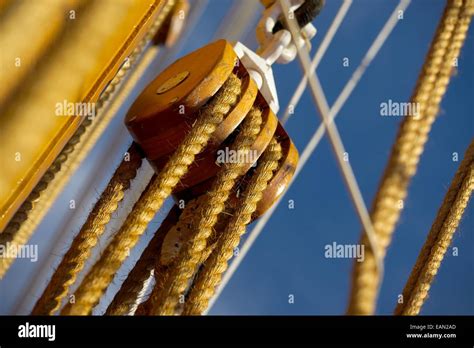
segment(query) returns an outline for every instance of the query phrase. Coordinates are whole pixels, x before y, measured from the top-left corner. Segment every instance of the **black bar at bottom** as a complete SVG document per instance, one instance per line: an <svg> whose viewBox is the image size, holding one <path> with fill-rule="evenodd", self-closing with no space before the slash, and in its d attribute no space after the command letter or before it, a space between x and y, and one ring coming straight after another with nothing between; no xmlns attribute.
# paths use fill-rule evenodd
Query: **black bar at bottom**
<svg viewBox="0 0 474 348"><path fill-rule="evenodd" d="M474 347L474 317L434 316L402 317L383 316L369 317L316 316L242 316L168 317L56 317L4 316L0 318L0 348L21 345L32 345L44 347L57 344L66 345L129 345L134 347L146 344L197 344L246 343L269 344L283 343L291 345L305 343L333 345L342 344L349 346L355 344L362 345L374 344L381 346L386 344L398 346L435 346L442 345L448 347L459 346Z"/></svg>

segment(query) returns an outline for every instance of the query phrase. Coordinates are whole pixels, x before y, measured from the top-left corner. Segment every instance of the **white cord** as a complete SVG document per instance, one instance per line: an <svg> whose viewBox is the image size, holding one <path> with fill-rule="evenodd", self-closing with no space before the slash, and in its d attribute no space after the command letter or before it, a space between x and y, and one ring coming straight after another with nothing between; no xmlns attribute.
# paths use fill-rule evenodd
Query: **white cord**
<svg viewBox="0 0 474 348"><path fill-rule="evenodd" d="M352 0L344 0L328 30L323 40L319 46L312 61L311 66L310 73L314 73L332 41L336 33L344 19L352 3ZM280 121L284 126L291 115L290 111L291 109L293 114L305 90L307 85L308 80L308 76L304 75L294 93L288 104L284 114Z"/></svg>

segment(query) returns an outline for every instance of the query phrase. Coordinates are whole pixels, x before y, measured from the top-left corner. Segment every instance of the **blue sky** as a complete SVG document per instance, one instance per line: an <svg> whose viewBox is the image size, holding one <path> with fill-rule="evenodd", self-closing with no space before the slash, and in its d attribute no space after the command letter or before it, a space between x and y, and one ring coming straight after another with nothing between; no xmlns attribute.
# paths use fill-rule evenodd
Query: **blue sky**
<svg viewBox="0 0 474 348"><path fill-rule="evenodd" d="M331 243L354 244L359 240L361 228L347 193L327 139L323 140L287 194L268 224L212 309L210 314L344 314L347 305L352 259L328 259L324 257L324 246ZM367 205L370 206L401 120L397 117L380 117L380 103L390 100L404 102L409 100L445 2L441 0L412 0L411 4L340 113L336 122ZM391 314L458 165L452 158L454 151L462 156L474 134L473 108L471 103L474 75L474 35L472 27L460 57L458 71L452 80L426 146L386 259L386 273L377 309L378 314ZM98 196L131 140L122 124L123 116L136 95L161 70L154 64L134 91L86 162L75 175L29 243L38 243L40 262L33 265L28 261L18 260L1 284L2 297L0 313L26 313L40 293L51 273ZM346 18L318 68L318 73L329 103L334 101L398 2L394 0L354 0ZM449 249L421 314L474 314L474 219L472 204L466 211L452 245L458 248L458 257ZM202 18L184 43L176 58L196 49L219 37L216 29L234 2L230 0L210 0ZM319 123L319 117L307 90L286 128L301 153ZM282 109L286 106L301 77L298 61L289 64L273 66ZM108 291L97 312L101 313L144 247L165 214L160 212ZM314 53L341 4L341 0L327 0L325 8L314 23L319 31L313 42ZM249 47L256 48L253 23L243 41ZM100 163L107 163L110 172L99 176L95 168ZM71 197L80 200L77 211L71 212L68 208ZM110 228L99 246L104 247L110 234ZM343 67L342 60L349 57L350 67ZM287 207L290 199L296 204L294 210ZM294 295L294 304L287 303L289 294ZM119 213L112 221L117 225Z"/></svg>

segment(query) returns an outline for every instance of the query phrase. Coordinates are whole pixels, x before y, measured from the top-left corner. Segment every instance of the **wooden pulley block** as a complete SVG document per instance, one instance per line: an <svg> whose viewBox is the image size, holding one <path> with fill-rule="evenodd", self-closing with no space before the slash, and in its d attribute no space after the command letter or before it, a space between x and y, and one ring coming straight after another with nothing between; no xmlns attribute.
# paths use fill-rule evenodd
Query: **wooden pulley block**
<svg viewBox="0 0 474 348"><path fill-rule="evenodd" d="M216 162L219 151L229 147L236 135L239 126L253 107L262 110L262 122L259 133L251 147L252 153L256 155L246 165L241 186L245 186L254 164L265 150L274 136L278 138L283 149L281 164L267 188L259 205L257 216L263 213L281 195L288 184L295 170L298 156L296 149L275 115L259 91L255 83L239 60L231 45L224 40L218 40L178 60L163 71L143 91L126 114L125 123L135 141L141 148L154 169L159 172L188 133L208 101L221 89L232 73L241 80L240 97L213 134L206 148L198 155L174 191L175 197L188 200L206 192L220 168ZM238 201L237 197L231 197L231 201Z"/></svg>

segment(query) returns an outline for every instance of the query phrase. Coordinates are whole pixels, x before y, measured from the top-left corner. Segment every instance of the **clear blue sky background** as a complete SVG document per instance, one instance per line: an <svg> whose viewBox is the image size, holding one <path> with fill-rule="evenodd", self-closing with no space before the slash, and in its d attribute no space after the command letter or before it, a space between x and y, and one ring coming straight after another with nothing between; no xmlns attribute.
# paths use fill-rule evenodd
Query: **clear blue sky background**
<svg viewBox="0 0 474 348"><path fill-rule="evenodd" d="M343 314L346 310L353 259L324 259L324 246L331 243L352 244L359 242L361 228L340 175L328 141L324 139L286 196L267 226L212 309L210 314ZM441 0L412 0L411 4L337 118L337 124L366 202L370 206L401 120L396 117L380 117L380 103L390 100L404 102L409 99L445 3ZM407 200L386 259L386 273L377 310L378 314L391 314L458 165L452 158L454 151L462 156L474 134L474 119L472 103L474 72L474 33L472 27L459 60L459 66L443 101L440 115L434 125L416 176L412 182ZM48 279L96 200L130 142L122 123L125 112L144 84L143 80L118 113L116 119L54 206L29 243L39 245L39 263L33 264L28 260L17 260L0 285L0 313L28 313L35 300L41 293ZM334 101L398 2L394 0L354 0L346 19L317 70L330 105ZM474 314L474 211L471 203L451 245L458 248L459 256L453 256L450 247L421 314ZM228 0L210 0L203 16L177 56L181 56L202 46L221 34L215 32L234 1ZM319 118L307 90L286 128L299 150L303 149L319 124ZM286 106L301 77L300 65L296 61L288 65L276 65L274 70L281 106ZM165 214L161 212L118 275L96 313L102 313L151 236ZM313 41L313 54L341 4L341 0L327 0L326 6L315 22L319 32ZM244 42L251 48L256 48L253 22ZM151 67L144 79L150 81L160 70ZM78 207L74 212L68 208L71 197L78 201ZM107 164L108 173L95 172L100 164ZM350 67L342 67L343 57L350 58ZM295 209L288 209L289 199L295 201ZM289 294L294 295L294 304L287 303ZM110 233L99 244L103 248Z"/></svg>

